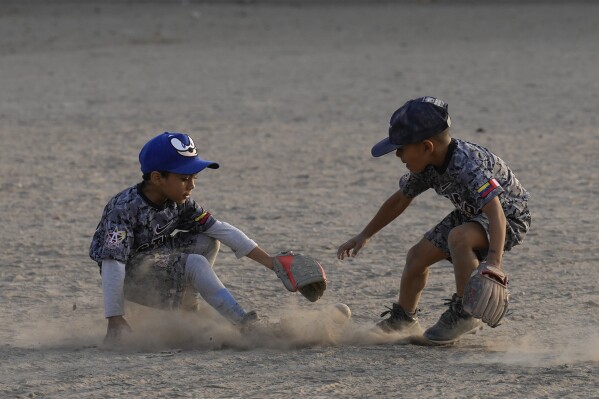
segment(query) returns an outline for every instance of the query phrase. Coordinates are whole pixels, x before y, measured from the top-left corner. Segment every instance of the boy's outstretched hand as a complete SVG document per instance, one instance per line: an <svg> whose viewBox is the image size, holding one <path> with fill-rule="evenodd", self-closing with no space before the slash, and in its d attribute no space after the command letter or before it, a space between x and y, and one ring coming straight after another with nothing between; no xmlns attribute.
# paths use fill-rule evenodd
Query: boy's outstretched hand
<svg viewBox="0 0 599 399"><path fill-rule="evenodd" d="M104 345L114 345L118 344L122 336L123 330L129 333L133 331L123 316L114 316L108 318L107 332L103 342Z"/></svg>
<svg viewBox="0 0 599 399"><path fill-rule="evenodd" d="M340 246L337 253L338 259L342 260L346 257L355 257L359 252L366 244L370 239L361 234L357 235Z"/></svg>

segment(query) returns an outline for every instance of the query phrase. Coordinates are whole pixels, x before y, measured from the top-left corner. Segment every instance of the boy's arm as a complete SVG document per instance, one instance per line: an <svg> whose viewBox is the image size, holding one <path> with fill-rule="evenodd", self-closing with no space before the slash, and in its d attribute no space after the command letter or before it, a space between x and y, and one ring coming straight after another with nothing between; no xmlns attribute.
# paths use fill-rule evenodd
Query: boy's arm
<svg viewBox="0 0 599 399"><path fill-rule="evenodd" d="M253 250L249 252L246 256L251 259L259 263L272 270L274 269L273 258L267 253L258 246L256 246Z"/></svg>
<svg viewBox="0 0 599 399"><path fill-rule="evenodd" d="M412 198L407 197L400 189L384 202L372 219L362 231L356 236L340 246L337 254L339 259L344 259L345 256L356 256L361 249L371 237L403 213L406 208L410 205Z"/></svg>
<svg viewBox="0 0 599 399"><path fill-rule="evenodd" d="M408 207L412 200L413 199L408 197L399 190L395 193L384 202L373 218L363 230L360 234L364 235L368 238L372 237L375 234L396 218L403 213L404 210Z"/></svg>
<svg viewBox="0 0 599 399"><path fill-rule="evenodd" d="M105 316L108 320L107 332L104 342L108 344L112 344L117 343L123 331L132 331L124 317L124 292L123 294L125 275L125 264L121 262L111 259L104 259L102 262L102 283L104 302Z"/></svg>
<svg viewBox="0 0 599 399"><path fill-rule="evenodd" d="M104 303L105 318L124 315L124 293L125 267L124 263L111 259L104 259L102 262L102 268L101 272Z"/></svg>
<svg viewBox="0 0 599 399"><path fill-rule="evenodd" d="M489 242L488 255L486 261L489 264L501 268L502 264L502 258L506 232L506 217L498 197L495 197L481 209L487 215L489 222Z"/></svg>
<svg viewBox="0 0 599 399"><path fill-rule="evenodd" d="M239 229L225 222L217 221L216 223L206 230L205 234L210 236L219 240L232 249L238 258L246 256L272 270L273 268L273 258L258 246L254 241L249 238Z"/></svg>

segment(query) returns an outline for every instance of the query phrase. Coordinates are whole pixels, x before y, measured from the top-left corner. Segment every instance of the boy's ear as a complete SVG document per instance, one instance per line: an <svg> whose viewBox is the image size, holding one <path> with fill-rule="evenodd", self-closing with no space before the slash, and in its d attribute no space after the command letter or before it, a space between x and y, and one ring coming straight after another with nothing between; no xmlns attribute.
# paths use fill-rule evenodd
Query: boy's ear
<svg viewBox="0 0 599 399"><path fill-rule="evenodd" d="M432 153L434 149L434 143L430 140L424 140L423 142L425 146L425 150Z"/></svg>
<svg viewBox="0 0 599 399"><path fill-rule="evenodd" d="M157 184L161 181L162 177L161 173L157 171L152 171L150 175L150 180L153 184Z"/></svg>

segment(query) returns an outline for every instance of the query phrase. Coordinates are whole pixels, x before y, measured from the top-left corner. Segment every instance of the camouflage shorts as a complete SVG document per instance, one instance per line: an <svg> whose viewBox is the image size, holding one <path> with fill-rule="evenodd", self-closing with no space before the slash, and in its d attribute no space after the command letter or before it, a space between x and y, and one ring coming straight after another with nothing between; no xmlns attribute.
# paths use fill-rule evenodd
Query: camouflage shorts
<svg viewBox="0 0 599 399"><path fill-rule="evenodd" d="M487 240L489 237L489 222L487 216L483 213L474 217L469 218L464 215L458 210L454 210L432 229L425 233L424 237L437 247L449 254L449 250L448 239L450 231L457 226L470 222L475 222L481 225L484 229L487 235ZM521 211L506 214L506 234L504 248L505 252L511 250L513 246L521 244L531 224L531 215L527 208ZM480 250L475 252L479 260L484 260L487 255L487 250ZM449 256L447 260L452 260Z"/></svg>
<svg viewBox="0 0 599 399"><path fill-rule="evenodd" d="M171 309L176 308L186 301L185 296L191 291L185 276L185 266L189 254L204 255L212 266L220 247L220 242L203 234L190 234L180 233L170 241L158 248L139 253L126 264L126 274L124 292L127 300L147 306L156 308ZM193 302L193 295L188 300Z"/></svg>

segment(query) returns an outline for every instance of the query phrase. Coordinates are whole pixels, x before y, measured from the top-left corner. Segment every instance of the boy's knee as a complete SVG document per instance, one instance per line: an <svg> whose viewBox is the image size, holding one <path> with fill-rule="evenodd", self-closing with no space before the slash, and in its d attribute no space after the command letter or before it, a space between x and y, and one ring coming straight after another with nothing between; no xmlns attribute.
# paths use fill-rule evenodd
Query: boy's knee
<svg viewBox="0 0 599 399"><path fill-rule="evenodd" d="M182 251L188 253L204 255L209 259L217 254L220 248L220 241L204 234L196 234L186 233L180 237L176 246Z"/></svg>
<svg viewBox="0 0 599 399"><path fill-rule="evenodd" d="M463 229L454 228L449 232L448 239L448 245L451 251L455 250L454 249L468 245L468 238Z"/></svg>
<svg viewBox="0 0 599 399"><path fill-rule="evenodd" d="M419 252L417 244L408 250L406 257L406 265L410 265L416 263L419 257Z"/></svg>
<svg viewBox="0 0 599 399"><path fill-rule="evenodd" d="M214 264L216 257L220 249L220 241L214 238L204 235L199 235L196 239L196 244L192 251L193 254L199 255L206 258L210 265Z"/></svg>
<svg viewBox="0 0 599 399"><path fill-rule="evenodd" d="M204 265L208 262L207 258L203 255L199 254L187 254L185 261L185 265L196 265L196 264L200 265Z"/></svg>
<svg viewBox="0 0 599 399"><path fill-rule="evenodd" d="M185 263L185 274L188 279L193 277L195 274L202 273L206 270L211 268L212 266L209 261L204 255L196 254L188 254Z"/></svg>
<svg viewBox="0 0 599 399"><path fill-rule="evenodd" d="M404 273L416 273L421 274L427 269L429 265L425 261L425 253L423 253L423 248L418 244L410 248L406 256L406 263L404 269Z"/></svg>
<svg viewBox="0 0 599 399"><path fill-rule="evenodd" d="M476 223L468 223L454 228L449 232L448 239L448 245L451 252L462 250L471 250L474 248L480 248L487 244L488 246L486 233L482 226Z"/></svg>
<svg viewBox="0 0 599 399"><path fill-rule="evenodd" d="M417 244L410 248L407 254L404 274L421 275L425 274L431 265L437 262L447 258L449 254L437 247L427 238L423 237Z"/></svg>

